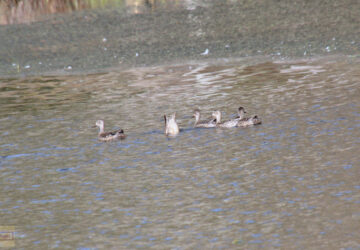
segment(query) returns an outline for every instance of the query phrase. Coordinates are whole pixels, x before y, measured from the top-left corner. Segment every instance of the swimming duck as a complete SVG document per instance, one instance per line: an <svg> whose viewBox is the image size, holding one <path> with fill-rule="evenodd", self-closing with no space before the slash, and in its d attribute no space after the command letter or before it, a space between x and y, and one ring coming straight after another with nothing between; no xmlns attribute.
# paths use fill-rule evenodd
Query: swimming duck
<svg viewBox="0 0 360 250"><path fill-rule="evenodd" d="M175 117L176 119L176 114L174 113L168 117L165 115L164 114L165 128L165 135L173 136L178 134L179 132L179 128L176 122Z"/></svg>
<svg viewBox="0 0 360 250"><path fill-rule="evenodd" d="M216 124L215 119L211 119L210 121L200 121L200 110L196 109L194 112L193 117L195 118L195 122L193 127L202 127L207 128L216 127Z"/></svg>
<svg viewBox="0 0 360 250"><path fill-rule="evenodd" d="M243 107L239 107L238 110L238 115L237 119L238 119L237 127L244 127L253 125L257 125L262 123L260 118L256 115L252 117L248 118L245 117L245 113L247 113Z"/></svg>
<svg viewBox="0 0 360 250"><path fill-rule="evenodd" d="M236 127L238 123L239 119L238 118L234 119L221 123L221 112L219 111L214 111L212 114L213 118L214 118L216 123L216 127L227 128Z"/></svg>
<svg viewBox="0 0 360 250"><path fill-rule="evenodd" d="M117 139L123 139L127 136L124 133L123 129L118 130L109 132L104 132L104 122L103 120L99 120L97 121L96 122L95 127L99 127L98 139L101 141L109 141Z"/></svg>
<svg viewBox="0 0 360 250"><path fill-rule="evenodd" d="M250 118L245 118L244 115L245 111L244 108L240 107L238 110L238 117L234 119L221 123L221 113L220 111L216 111L212 114L213 116L216 120L216 126L218 127L225 128L240 127L244 127L253 125L257 125L262 123L260 118L256 115Z"/></svg>
<svg viewBox="0 0 360 250"><path fill-rule="evenodd" d="M254 125L258 125L262 123L261 119L256 115L255 116L248 118L243 118L243 119L238 121L237 126L238 127L245 127Z"/></svg>

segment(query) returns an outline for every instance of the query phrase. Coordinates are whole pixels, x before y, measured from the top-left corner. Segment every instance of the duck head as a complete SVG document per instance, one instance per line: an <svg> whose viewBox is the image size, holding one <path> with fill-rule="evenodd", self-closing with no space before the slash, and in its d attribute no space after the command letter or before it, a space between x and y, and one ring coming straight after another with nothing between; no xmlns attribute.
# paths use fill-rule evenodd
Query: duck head
<svg viewBox="0 0 360 250"><path fill-rule="evenodd" d="M241 119L243 119L245 115L245 113L247 113L243 107L239 107L238 110L238 117Z"/></svg>

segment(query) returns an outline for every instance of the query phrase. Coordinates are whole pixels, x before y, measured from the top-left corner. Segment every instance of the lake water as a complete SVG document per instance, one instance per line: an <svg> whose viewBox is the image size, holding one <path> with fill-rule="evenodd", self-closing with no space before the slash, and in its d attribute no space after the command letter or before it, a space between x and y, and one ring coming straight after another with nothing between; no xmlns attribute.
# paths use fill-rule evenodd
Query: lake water
<svg viewBox="0 0 360 250"><path fill-rule="evenodd" d="M305 249L321 247L325 249L360 249L360 187L359 176L360 150L360 76L359 57L334 56L297 60L277 60L259 57L234 60L196 61L173 65L113 70L99 74L64 76L38 76L22 78L0 78L0 211L1 225L11 225L16 227L16 247L33 249L58 248L132 249L136 248L187 249L231 248L244 249L260 248ZM245 107L249 115L256 114L262 118L263 124L255 127L226 129L193 129L192 111L200 108L204 119L214 110L222 110L224 119L233 118L239 105ZM104 119L106 130L123 128L128 135L127 140L104 143L97 141L97 129L92 127L98 119ZM183 130L176 138L167 138L164 134L163 114L168 114L176 111L178 124Z"/></svg>

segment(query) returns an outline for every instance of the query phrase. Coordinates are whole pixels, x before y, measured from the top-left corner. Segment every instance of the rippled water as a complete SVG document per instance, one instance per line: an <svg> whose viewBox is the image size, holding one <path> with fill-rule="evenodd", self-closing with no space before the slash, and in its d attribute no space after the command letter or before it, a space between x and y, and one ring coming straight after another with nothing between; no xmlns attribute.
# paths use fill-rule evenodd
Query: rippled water
<svg viewBox="0 0 360 250"><path fill-rule="evenodd" d="M298 61L246 60L202 62L179 65L144 68L81 76L40 77L0 80L0 189L0 210L1 226L14 225L16 229L16 246L30 248L155 248L170 248L179 249L280 247L284 249L325 248L359 248L360 204L359 161L360 124L359 59L346 57L325 58ZM249 114L258 114L264 123L257 127L226 129L193 129L192 111L199 107L206 118L214 109L221 109L225 118L234 116L239 105L246 107ZM122 127L128 135L127 140L101 144L96 138L97 130L92 127L97 119L104 119L107 130ZM175 112L182 131L177 137L170 139L163 135L163 114Z"/></svg>

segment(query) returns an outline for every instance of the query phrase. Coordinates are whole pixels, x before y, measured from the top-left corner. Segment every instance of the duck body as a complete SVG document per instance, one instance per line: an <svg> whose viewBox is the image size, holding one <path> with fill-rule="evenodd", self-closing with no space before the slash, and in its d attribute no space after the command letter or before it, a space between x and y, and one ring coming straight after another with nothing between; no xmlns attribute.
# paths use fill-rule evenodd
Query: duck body
<svg viewBox="0 0 360 250"><path fill-rule="evenodd" d="M203 123L200 123L193 127L202 128L212 128L216 127L216 123L215 120L213 120L209 122L204 121Z"/></svg>
<svg viewBox="0 0 360 250"><path fill-rule="evenodd" d="M214 119L212 119L208 121L200 121L200 112L199 110L195 110L193 117L195 118L195 122L193 127L202 128L211 128L216 127L216 120Z"/></svg>
<svg viewBox="0 0 360 250"><path fill-rule="evenodd" d="M212 115L215 120L216 126L216 127L225 128L229 128L236 127L240 118L233 119L225 122L221 122L221 112L219 111L214 111Z"/></svg>
<svg viewBox="0 0 360 250"><path fill-rule="evenodd" d="M125 139L126 137L126 135L124 133L123 129L121 129L113 131L108 132L104 132L104 123L101 119L96 122L96 126L99 127L98 139L105 142L120 139Z"/></svg>
<svg viewBox="0 0 360 250"><path fill-rule="evenodd" d="M234 119L232 120L226 121L222 123L217 124L217 127L225 128L229 128L236 127L238 124L239 120L238 119Z"/></svg>
<svg viewBox="0 0 360 250"><path fill-rule="evenodd" d="M100 132L98 136L99 140L104 141L108 141L120 139L125 139L126 137L123 130L121 128L120 130L108 132L101 133Z"/></svg>
<svg viewBox="0 0 360 250"><path fill-rule="evenodd" d="M176 115L174 112L172 115L168 116L164 115L165 125L165 135L170 136L174 136L178 134L179 132L179 128L177 123L176 122L175 117L176 119Z"/></svg>
<svg viewBox="0 0 360 250"><path fill-rule="evenodd" d="M245 112L244 108L240 107L238 110L238 117L225 122L221 122L221 113L222 112L218 111L213 112L212 116L215 118L216 122L216 127L224 128L241 127L245 127L254 125L258 125L262 123L261 119L256 115L252 117L248 118L245 117Z"/></svg>
<svg viewBox="0 0 360 250"><path fill-rule="evenodd" d="M245 127L254 125L258 125L262 123L261 119L256 115L250 118L243 118L243 119L238 121L237 126L238 127Z"/></svg>

